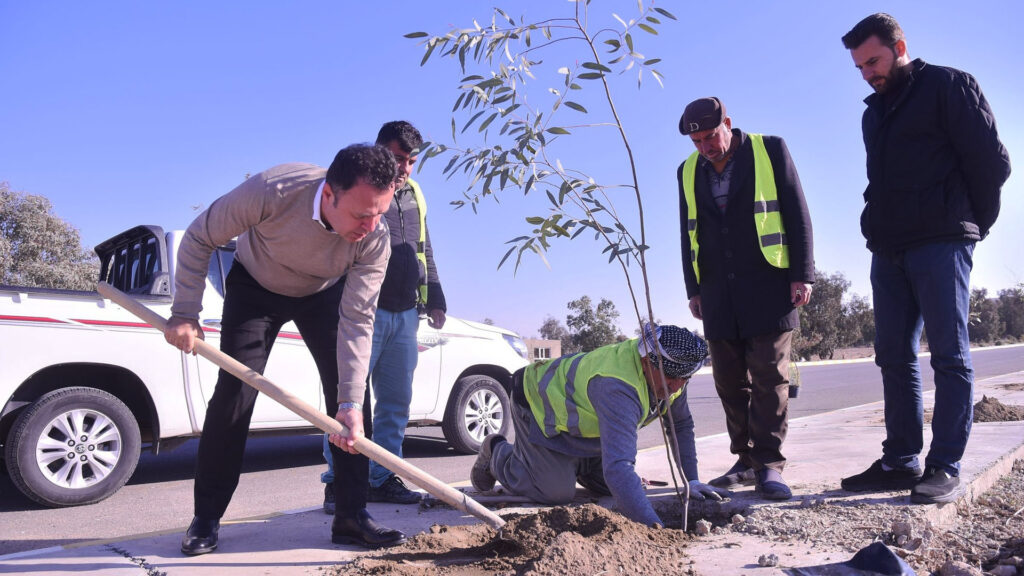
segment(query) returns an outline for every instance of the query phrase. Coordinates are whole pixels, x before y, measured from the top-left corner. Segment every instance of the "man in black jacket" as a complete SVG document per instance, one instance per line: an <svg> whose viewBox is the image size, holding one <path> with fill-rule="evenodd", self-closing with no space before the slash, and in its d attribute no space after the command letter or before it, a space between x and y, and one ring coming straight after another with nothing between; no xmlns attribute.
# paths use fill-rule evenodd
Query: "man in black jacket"
<svg viewBox="0 0 1024 576"><path fill-rule="evenodd" d="M876 92L868 97L862 121L868 180L860 226L872 253L871 277L876 328L876 364L881 368L885 403L886 439L882 445L882 457L864 472L842 480L842 488L852 491L910 490L912 503L951 502L960 496L959 463L965 449L972 422L973 375L968 340L969 279L975 243L987 236L999 213L1001 187L1010 174L1009 156L998 137L992 112L975 79L963 71L910 59L901 26L889 14L877 13L862 20L841 39L863 77ZM923 446L922 385L917 355L922 328L927 330L936 390L931 443L922 474L918 458Z"/></svg>
<svg viewBox="0 0 1024 576"><path fill-rule="evenodd" d="M705 335L708 340L716 388L726 413L731 451L739 457L737 463L722 476L708 482L714 486L731 489L742 484L754 484L764 498L783 500L793 495L781 476L786 461L781 451L788 427L788 380L792 330L800 325L796 308L809 302L814 276L812 226L797 172L782 137L748 134L732 127L724 106L717 98L701 98L687 105L679 124L680 133L689 136L697 149L678 169L684 276L691 314L703 321Z"/></svg>
<svg viewBox="0 0 1024 576"><path fill-rule="evenodd" d="M398 176L393 199L385 216L390 233L391 254L380 293L374 324L373 345L369 368L374 401L371 423L367 435L377 444L400 457L412 398L412 381L418 358L417 334L420 308L427 314L431 328L442 329L446 319L446 302L434 261L430 238L425 218L426 210L425 200L417 184L410 177L423 141L419 131L407 121L393 121L382 125L376 143L387 148L395 155ZM411 504L420 502L421 494L408 489L399 477L378 463L370 461L369 501ZM333 513L333 465L325 443L324 455L329 469L320 476L326 485L324 511Z"/></svg>

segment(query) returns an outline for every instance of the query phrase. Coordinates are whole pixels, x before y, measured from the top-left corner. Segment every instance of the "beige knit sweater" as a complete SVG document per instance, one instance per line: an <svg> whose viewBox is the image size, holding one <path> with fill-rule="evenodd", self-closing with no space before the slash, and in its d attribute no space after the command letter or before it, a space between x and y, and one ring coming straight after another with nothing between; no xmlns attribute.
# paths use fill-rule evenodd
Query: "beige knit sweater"
<svg viewBox="0 0 1024 576"><path fill-rule="evenodd" d="M372 342L373 321L380 287L390 254L389 235L383 220L365 239L353 244L313 219L315 198L327 171L312 164L292 163L277 166L251 177L232 191L214 201L188 228L179 249L175 278L175 295L171 311L174 316L197 319L201 310L208 266L213 250L237 237L236 258L263 287L274 293L294 297L306 296L326 289L348 274L341 301L338 334L339 402L363 402Z"/></svg>

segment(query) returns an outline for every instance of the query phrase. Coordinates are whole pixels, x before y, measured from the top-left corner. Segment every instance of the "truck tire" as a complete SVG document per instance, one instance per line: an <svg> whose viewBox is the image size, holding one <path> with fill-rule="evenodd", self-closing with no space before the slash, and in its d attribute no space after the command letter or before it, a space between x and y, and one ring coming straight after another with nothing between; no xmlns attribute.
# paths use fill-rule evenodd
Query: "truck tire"
<svg viewBox="0 0 1024 576"><path fill-rule="evenodd" d="M446 408L442 429L446 439L456 451L467 454L476 454L485 436L496 433L508 436L511 426L511 415L509 398L505 390L498 381L486 375L471 375L459 379L454 386Z"/></svg>
<svg viewBox="0 0 1024 576"><path fill-rule="evenodd" d="M16 420L6 444L6 461L11 480L27 497L47 507L64 507L96 503L106 498L121 488L134 472L140 456L141 442L138 424L130 410L118 398L101 390L84 387L71 387L57 390L46 394L27 408Z"/></svg>

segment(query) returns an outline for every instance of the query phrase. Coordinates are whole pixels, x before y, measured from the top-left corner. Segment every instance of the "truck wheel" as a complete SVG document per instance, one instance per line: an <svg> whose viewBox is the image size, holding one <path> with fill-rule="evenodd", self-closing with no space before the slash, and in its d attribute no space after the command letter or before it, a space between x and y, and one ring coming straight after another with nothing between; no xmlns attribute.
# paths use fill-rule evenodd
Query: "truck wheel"
<svg viewBox="0 0 1024 576"><path fill-rule="evenodd" d="M473 375L461 378L456 382L449 400L442 425L444 436L457 452L473 454L478 451L483 440L487 435L497 433L507 436L511 427L509 397L499 382L489 376L481 375Z"/></svg>
<svg viewBox="0 0 1024 576"><path fill-rule="evenodd" d="M123 486L132 474L139 460L141 441L138 425L130 410L117 398L106 392L92 388L74 387L56 390L45 395L27 408L16 420L6 446L6 460L11 481L29 498L45 506L62 507L95 503L109 497Z"/></svg>

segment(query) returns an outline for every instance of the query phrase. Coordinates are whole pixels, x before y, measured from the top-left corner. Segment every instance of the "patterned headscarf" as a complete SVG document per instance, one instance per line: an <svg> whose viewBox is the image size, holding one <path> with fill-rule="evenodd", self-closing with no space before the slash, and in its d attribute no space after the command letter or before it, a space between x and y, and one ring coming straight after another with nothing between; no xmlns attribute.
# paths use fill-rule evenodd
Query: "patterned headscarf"
<svg viewBox="0 0 1024 576"><path fill-rule="evenodd" d="M639 354L649 358L656 368L660 359L663 364L666 378L688 378L699 370L708 354L707 344L702 338L687 330L673 325L653 326L649 323L643 323L642 335L638 341Z"/></svg>

